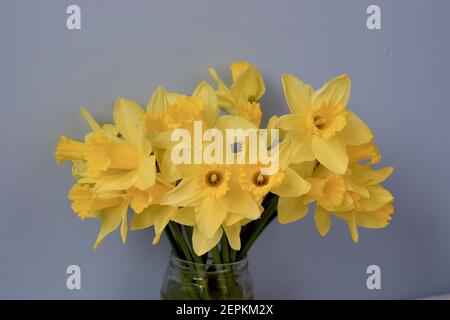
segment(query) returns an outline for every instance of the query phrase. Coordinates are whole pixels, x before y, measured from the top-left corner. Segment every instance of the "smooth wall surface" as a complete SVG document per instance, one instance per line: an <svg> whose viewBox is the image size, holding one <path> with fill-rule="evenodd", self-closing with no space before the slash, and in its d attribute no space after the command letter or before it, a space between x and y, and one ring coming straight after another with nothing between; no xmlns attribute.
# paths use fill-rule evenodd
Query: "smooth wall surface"
<svg viewBox="0 0 450 320"><path fill-rule="evenodd" d="M118 233L107 238L101 248L94 253L91 248L99 230L96 220L80 221L71 211L67 193L73 182L68 165L57 166L52 155L60 133L79 139L89 130L79 115L79 106L86 106L99 121L110 121L114 100L120 96L133 99L144 105L156 87L161 84L170 90L190 93L200 80L210 79L206 68L213 66L228 80L228 64L237 59L245 59L257 64L266 80L267 92L261 103L266 114L281 114L288 111L278 78L283 71L293 73L317 87L333 76L347 72L352 80L351 108L363 118L373 130L385 164L395 166L395 172L386 185L396 197L396 210L390 227L382 230L360 229L360 244L352 243L345 223L334 220L330 234L322 239L316 232L311 214L301 221L285 226L274 223L256 244L249 256L258 298L412 298L450 292L450 173L449 158L450 44L448 39L450 3L444 0L378 1L353 0L241 1L24 1L0 1L0 298L159 298L159 289L169 252L165 238L156 248L151 245L153 231L131 232L126 245L121 245ZM81 290L67 290L65 269L72 264L80 265L82 274ZM382 30L367 30L366 9L371 3L381 6ZM67 30L66 9L71 3L81 6L81 30ZM381 266L382 290L368 290L366 268L373 264Z"/></svg>

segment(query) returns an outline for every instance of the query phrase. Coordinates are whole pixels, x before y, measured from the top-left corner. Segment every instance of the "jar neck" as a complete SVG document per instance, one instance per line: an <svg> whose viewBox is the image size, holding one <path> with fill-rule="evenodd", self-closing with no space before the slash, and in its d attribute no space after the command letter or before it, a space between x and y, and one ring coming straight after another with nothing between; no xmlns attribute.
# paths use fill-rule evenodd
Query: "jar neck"
<svg viewBox="0 0 450 320"><path fill-rule="evenodd" d="M237 262L217 264L213 262L212 258L209 257L205 263L196 263L182 259L177 257L171 253L169 261L169 267L175 271L182 273L196 273L201 272L209 274L207 275L234 274L238 274L247 271L248 267L248 263L247 256Z"/></svg>

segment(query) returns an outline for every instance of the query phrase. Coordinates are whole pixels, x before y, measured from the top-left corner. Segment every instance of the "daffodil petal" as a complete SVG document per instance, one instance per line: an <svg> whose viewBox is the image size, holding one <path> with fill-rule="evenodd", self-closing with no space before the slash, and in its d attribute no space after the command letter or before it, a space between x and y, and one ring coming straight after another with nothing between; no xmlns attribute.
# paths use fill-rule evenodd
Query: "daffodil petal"
<svg viewBox="0 0 450 320"><path fill-rule="evenodd" d="M221 115L217 120L216 124L216 128L222 131L223 132L227 132L224 130L229 129L244 129L242 130L251 129L257 129L257 127L251 122L241 117L232 115Z"/></svg>
<svg viewBox="0 0 450 320"><path fill-rule="evenodd" d="M93 248L96 250L100 245L105 237L112 232L118 228L122 220L123 216L126 212L128 208L128 203L124 201L121 205L114 207L105 209L98 212L97 217L101 223L101 228L98 236Z"/></svg>
<svg viewBox="0 0 450 320"><path fill-rule="evenodd" d="M128 204L127 202L123 202L125 203L121 206L125 206L125 208L123 208L121 219L121 227L120 232L122 243L125 243L126 241L128 230Z"/></svg>
<svg viewBox="0 0 450 320"><path fill-rule="evenodd" d="M319 105L325 101L331 101L335 103L339 103L346 106L350 98L351 84L350 78L345 74L334 78L328 81L319 89L314 92L312 99L314 105Z"/></svg>
<svg viewBox="0 0 450 320"><path fill-rule="evenodd" d="M380 185L375 185L377 186L369 186L367 187L369 191L370 195L370 196L364 204L364 209L367 211L371 211L376 210L387 204L394 200L394 198L391 193Z"/></svg>
<svg viewBox="0 0 450 320"><path fill-rule="evenodd" d="M184 178L176 187L164 195L159 203L163 205L182 206L191 206L198 205L202 199L201 192L200 188L195 178Z"/></svg>
<svg viewBox="0 0 450 320"><path fill-rule="evenodd" d="M301 127L302 120L303 116L299 114L295 113L297 114L289 114L283 115L278 118L277 125L280 129L288 131L297 130Z"/></svg>
<svg viewBox="0 0 450 320"><path fill-rule="evenodd" d="M314 213L314 219L316 227L318 231L321 236L324 236L329 232L331 224L331 217L329 212L317 204Z"/></svg>
<svg viewBox="0 0 450 320"><path fill-rule="evenodd" d="M347 221L349 229L352 239L355 243L358 243L359 239L359 235L357 227L355 220L355 215L353 212L353 215L352 213Z"/></svg>
<svg viewBox="0 0 450 320"><path fill-rule="evenodd" d="M155 156L151 155L142 159L138 169L137 170L137 179L135 185L139 190L145 190L149 188L155 184L156 176L156 169Z"/></svg>
<svg viewBox="0 0 450 320"><path fill-rule="evenodd" d="M236 76L230 89L231 94L237 101L240 97L244 97L246 100L252 97L256 100L258 100L262 97L265 92L265 86L264 81L259 71L254 65L248 64L246 70L243 70L238 73L235 72Z"/></svg>
<svg viewBox="0 0 450 320"><path fill-rule="evenodd" d="M222 236L223 232L222 228L220 228L214 233L212 237L209 238L204 235L197 227L194 227L193 230L192 243L193 241L193 248L195 252L198 256L201 256L213 248L220 240Z"/></svg>
<svg viewBox="0 0 450 320"><path fill-rule="evenodd" d="M168 102L167 99L167 93L165 89L163 87L159 86L154 92L146 107L147 112L164 112L166 108Z"/></svg>
<svg viewBox="0 0 450 320"><path fill-rule="evenodd" d="M126 141L130 143L134 147L142 149L143 144L143 140L145 137L145 130L143 122L140 116L136 111L137 108L140 108L134 101L121 98L119 98L116 103L113 113L114 121L119 131Z"/></svg>
<svg viewBox="0 0 450 320"><path fill-rule="evenodd" d="M196 210L196 219L197 225L199 229L207 238L211 238L216 232L220 227L224 221L227 211L221 201L211 196L206 196L202 201L200 205Z"/></svg>
<svg viewBox="0 0 450 320"><path fill-rule="evenodd" d="M290 109L293 114L306 113L310 107L313 92L312 87L301 80L292 75L288 74L283 74L281 78L283 88L286 99Z"/></svg>
<svg viewBox="0 0 450 320"><path fill-rule="evenodd" d="M133 186L136 182L138 178L138 170L127 170L127 171L116 173L106 174L102 176L95 180L96 183L94 189L98 192L102 191L115 190L124 190L129 188Z"/></svg>
<svg viewBox="0 0 450 320"><path fill-rule="evenodd" d="M174 221L180 224L188 226L192 226L196 225L195 214L195 210L191 207L185 207L183 208L179 208L175 213L172 219Z"/></svg>
<svg viewBox="0 0 450 320"><path fill-rule="evenodd" d="M278 201L278 220L280 224L285 224L290 223L296 221L305 217L308 212L308 206L303 203L303 197L280 197Z"/></svg>
<svg viewBox="0 0 450 320"><path fill-rule="evenodd" d="M241 190L237 184L230 182L230 188L225 196L221 199L225 205L227 210L229 211L250 219L257 219L260 215L260 211L258 206L255 202L253 198L248 192Z"/></svg>
<svg viewBox="0 0 450 320"><path fill-rule="evenodd" d="M203 81L195 88L193 95L194 96L202 100L203 106L202 114L208 128L214 127L216 121L219 115L219 110L217 100L217 95L215 91L208 82Z"/></svg>
<svg viewBox="0 0 450 320"><path fill-rule="evenodd" d="M373 135L369 127L354 113L350 111L347 113L346 118L347 123L340 133L339 132L339 136L346 144L353 145L357 145L364 144L369 142L373 139Z"/></svg>
<svg viewBox="0 0 450 320"><path fill-rule="evenodd" d="M359 212L355 215L355 220L357 225L366 228L382 228L386 227L391 219L390 215L394 212L394 208L391 203L390 203L378 209L373 211L369 211Z"/></svg>
<svg viewBox="0 0 450 320"><path fill-rule="evenodd" d="M218 87L217 96L218 100L218 104L223 107L230 111L232 111L235 107L235 103L234 99L231 95L230 90L223 82L217 74L217 73L213 68L209 68L209 72L212 77L215 81Z"/></svg>
<svg viewBox="0 0 450 320"><path fill-rule="evenodd" d="M338 174L344 174L347 168L348 164L348 157L345 146L340 140L335 137L332 137L327 139L323 139L313 134L312 141L312 150L315 156L320 163L330 170Z"/></svg>
<svg viewBox="0 0 450 320"><path fill-rule="evenodd" d="M159 167L166 181L170 182L174 182L181 179L182 177L180 170L180 165L175 165L172 160L171 155L171 150L166 150L161 152L161 160L157 163L159 163Z"/></svg>
<svg viewBox="0 0 450 320"><path fill-rule="evenodd" d="M163 206L157 205L151 205L145 209L139 214L133 214L132 218L131 219L130 226L131 230L140 230L145 229L150 227L154 224L155 218L155 217L158 212Z"/></svg>
<svg viewBox="0 0 450 320"><path fill-rule="evenodd" d="M238 223L233 225L227 226L223 226L223 228L227 237L229 243L232 249L239 251L241 247L240 235L241 227Z"/></svg>
<svg viewBox="0 0 450 320"><path fill-rule="evenodd" d="M175 213L177 209L176 207L166 206L160 206L161 208L156 214L154 219L154 223L155 237L152 243L154 245L158 243L160 238L160 236L167 225L171 220Z"/></svg>
<svg viewBox="0 0 450 320"><path fill-rule="evenodd" d="M284 173L284 177L282 181L279 185L272 188L270 191L282 197L297 197L306 193L311 189L311 185L299 175L291 168L287 168Z"/></svg>
<svg viewBox="0 0 450 320"><path fill-rule="evenodd" d="M295 164L299 164L305 162L311 161L317 159L313 152L312 146L312 142L313 136L308 133L303 136L296 134L288 134L286 139L290 139L292 148L290 156L290 161Z"/></svg>
<svg viewBox="0 0 450 320"><path fill-rule="evenodd" d="M81 106L80 111L82 116L94 132L95 131L101 130L101 127L94 119L90 114L86 108L82 107Z"/></svg>

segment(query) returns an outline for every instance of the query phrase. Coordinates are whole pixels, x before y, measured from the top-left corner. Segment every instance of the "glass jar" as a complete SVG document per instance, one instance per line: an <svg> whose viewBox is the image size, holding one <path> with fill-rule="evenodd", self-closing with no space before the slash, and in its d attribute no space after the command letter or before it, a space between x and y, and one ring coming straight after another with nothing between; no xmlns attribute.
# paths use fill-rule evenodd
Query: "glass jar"
<svg viewBox="0 0 450 320"><path fill-rule="evenodd" d="M214 264L211 259L208 259L205 264L195 263L180 259L171 254L167 269L163 280L161 290L161 298L165 300L253 300L253 284L251 275L248 266L247 257L237 262L222 264Z"/></svg>

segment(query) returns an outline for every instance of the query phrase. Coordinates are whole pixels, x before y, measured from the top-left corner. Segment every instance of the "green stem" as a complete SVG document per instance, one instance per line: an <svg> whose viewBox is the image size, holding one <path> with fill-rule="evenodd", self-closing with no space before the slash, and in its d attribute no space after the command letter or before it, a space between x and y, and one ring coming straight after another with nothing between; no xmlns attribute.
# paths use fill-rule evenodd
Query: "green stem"
<svg viewBox="0 0 450 320"><path fill-rule="evenodd" d="M230 251L230 262L234 262L236 261L236 257L237 251L231 248Z"/></svg>
<svg viewBox="0 0 450 320"><path fill-rule="evenodd" d="M164 230L167 237L171 246L173 252L176 257L180 258L182 253L181 253L178 245L171 231L169 226L166 226L166 228Z"/></svg>
<svg viewBox="0 0 450 320"><path fill-rule="evenodd" d="M227 238L225 234L222 236L221 243L221 251L222 259L223 263L230 263L229 248L229 246Z"/></svg>
<svg viewBox="0 0 450 320"><path fill-rule="evenodd" d="M169 223L174 233L174 236L184 255L186 259L187 260L193 262L193 258L192 258L188 247L178 224L172 221Z"/></svg>
<svg viewBox="0 0 450 320"><path fill-rule="evenodd" d="M246 256L249 250L259 236L275 217L274 213L277 209L278 198L274 196L274 198L270 200L268 207L265 210L261 218L255 226L249 232L249 236L246 240L242 248L239 252L238 256L238 260L239 260Z"/></svg>
<svg viewBox="0 0 450 320"><path fill-rule="evenodd" d="M214 264L222 264L219 251L217 246L215 246L212 250L211 248L211 252Z"/></svg>

